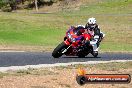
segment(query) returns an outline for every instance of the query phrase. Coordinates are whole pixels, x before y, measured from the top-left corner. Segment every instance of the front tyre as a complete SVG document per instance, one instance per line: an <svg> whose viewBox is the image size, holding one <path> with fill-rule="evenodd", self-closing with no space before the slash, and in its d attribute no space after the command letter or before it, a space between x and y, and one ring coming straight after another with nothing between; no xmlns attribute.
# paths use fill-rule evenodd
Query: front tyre
<svg viewBox="0 0 132 88"><path fill-rule="evenodd" d="M64 54L62 53L65 48L67 47L65 43L63 42L57 46L52 53L52 55L54 58L58 58L62 56Z"/></svg>

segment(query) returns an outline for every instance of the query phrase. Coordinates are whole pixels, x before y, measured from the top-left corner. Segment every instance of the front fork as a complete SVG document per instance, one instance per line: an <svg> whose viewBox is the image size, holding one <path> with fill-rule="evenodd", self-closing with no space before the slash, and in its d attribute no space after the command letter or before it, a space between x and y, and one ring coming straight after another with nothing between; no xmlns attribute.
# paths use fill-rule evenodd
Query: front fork
<svg viewBox="0 0 132 88"><path fill-rule="evenodd" d="M61 52L63 53L61 54L64 54L66 51L67 53L67 51L71 46L72 45L69 46Z"/></svg>

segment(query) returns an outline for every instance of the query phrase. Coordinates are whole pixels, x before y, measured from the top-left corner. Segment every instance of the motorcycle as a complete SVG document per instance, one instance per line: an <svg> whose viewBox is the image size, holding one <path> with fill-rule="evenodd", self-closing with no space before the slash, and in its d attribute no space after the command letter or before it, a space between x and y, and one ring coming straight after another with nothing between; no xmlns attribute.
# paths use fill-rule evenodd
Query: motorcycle
<svg viewBox="0 0 132 88"><path fill-rule="evenodd" d="M76 28L71 26L67 32L66 31L66 36L64 37L64 41L61 43L53 50L52 55L54 58L58 58L62 56L62 55L71 56L77 56L81 58L83 58L89 54L90 53L95 57L99 56L98 55L98 48L99 48L97 44L97 40L99 37L97 36L93 37L95 38L94 40L96 41L90 41L91 37L91 35L87 33L84 33L85 30L83 30L85 29L80 27ZM84 41L87 39L89 42Z"/></svg>

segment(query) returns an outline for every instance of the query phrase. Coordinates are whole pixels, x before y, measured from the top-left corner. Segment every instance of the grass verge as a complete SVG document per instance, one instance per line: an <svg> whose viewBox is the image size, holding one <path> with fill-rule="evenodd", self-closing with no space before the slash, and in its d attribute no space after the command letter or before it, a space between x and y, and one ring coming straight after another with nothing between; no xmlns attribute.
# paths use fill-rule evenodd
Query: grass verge
<svg viewBox="0 0 132 88"><path fill-rule="evenodd" d="M59 12L51 14L42 14L12 13L1 13L0 11L0 46L3 47L8 47L6 46L12 47L12 45L17 46L44 46L43 49L48 47L53 49L55 47L62 41L66 31L71 25L85 24L87 20L87 18L91 17L95 17L97 19L97 23L99 24L101 29L106 35L105 40L102 42L101 47L101 51L132 51L132 40L131 42L132 34L131 26L132 24L131 20L132 16L131 14L132 10L131 8L132 6L132 0L101 0L97 1L95 0L95 3L88 3L82 4L79 10L74 11L74 10Z"/></svg>
<svg viewBox="0 0 132 88"><path fill-rule="evenodd" d="M86 65L88 64L82 65L84 64L71 65L67 66L63 66L48 68L42 68L38 69L30 68L26 70L22 70L12 71L10 70L4 73L5 72L0 72L0 76L1 78L5 76L16 76L31 75L39 75L37 76L42 75L40 76L45 75L55 75L62 74L55 71L56 70L61 70L68 69L66 70L71 69L75 69L77 70L79 68L83 68L87 70L87 72L89 68L89 70L92 69L108 71L116 71L131 69L132 67L132 61L127 61L129 62L116 62L104 63L94 64L90 64ZM132 76L132 73L131 74Z"/></svg>
<svg viewBox="0 0 132 88"><path fill-rule="evenodd" d="M113 63L107 63L93 64L81 65L83 64L75 65L63 66L48 68L44 68L36 69L30 68L27 70L9 71L5 72L7 73L0 72L0 87L3 88L10 88L8 87L15 88L13 87L20 88L20 87L27 88L50 88L57 87L72 88L77 87L75 88L80 88L80 87L77 83L75 78L77 73L78 73L78 68L83 68L85 69L87 74L130 74L132 77L132 62L115 62ZM109 87L116 88L130 88L132 84L132 83L128 83L130 84L88 84L81 86L81 87L82 88L107 88L105 87L111 88Z"/></svg>

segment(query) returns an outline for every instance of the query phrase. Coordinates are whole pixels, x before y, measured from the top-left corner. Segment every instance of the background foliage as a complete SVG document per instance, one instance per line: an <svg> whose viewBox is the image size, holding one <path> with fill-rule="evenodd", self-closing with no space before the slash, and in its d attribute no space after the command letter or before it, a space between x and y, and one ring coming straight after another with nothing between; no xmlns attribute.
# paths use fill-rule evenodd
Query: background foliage
<svg viewBox="0 0 132 88"><path fill-rule="evenodd" d="M10 12L10 11L18 9L25 9L34 8L35 6L35 0L0 0L0 9L2 9L2 11ZM58 1L63 1L61 0L37 0L38 2L38 6L40 7L45 5L49 5L48 6L53 4L54 3ZM65 1L67 0L62 0ZM19 6L20 5L22 6Z"/></svg>

